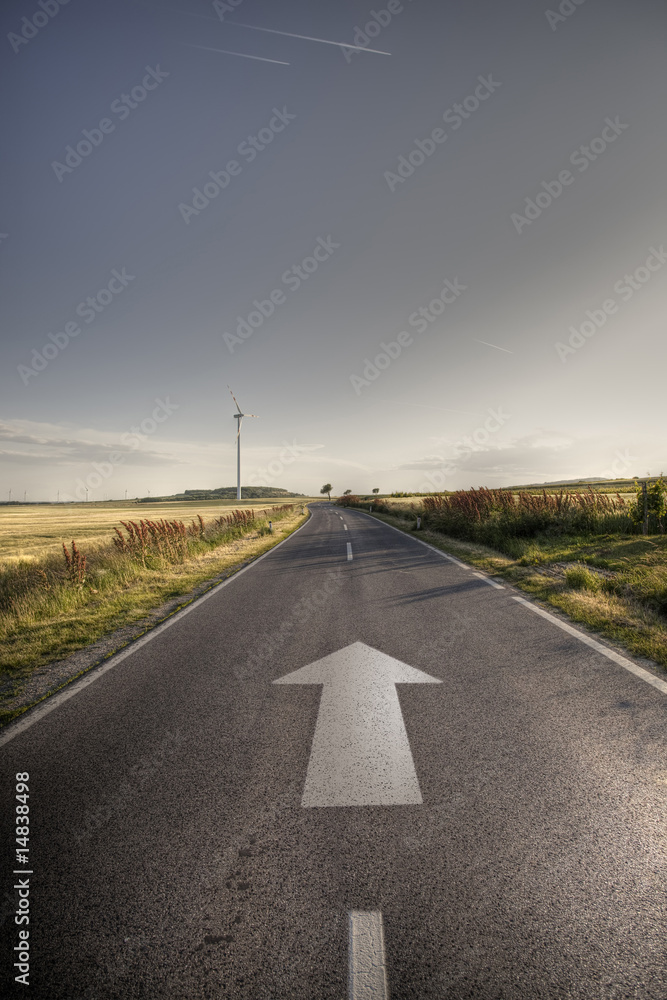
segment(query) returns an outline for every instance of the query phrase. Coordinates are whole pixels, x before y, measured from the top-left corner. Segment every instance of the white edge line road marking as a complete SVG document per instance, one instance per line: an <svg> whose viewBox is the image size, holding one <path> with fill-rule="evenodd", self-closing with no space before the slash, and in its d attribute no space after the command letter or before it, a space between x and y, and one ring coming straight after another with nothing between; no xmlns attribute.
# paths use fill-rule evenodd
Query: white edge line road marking
<svg viewBox="0 0 667 1000"><path fill-rule="evenodd" d="M663 693L667 694L667 683L658 677L607 647L567 624L522 597L514 596L513 600L521 603L531 610L551 621L563 630L568 632L651 685ZM431 545L381 520L379 523L428 548L434 552L464 569L471 571L471 567ZM363 511L356 512L377 521L378 519Z"/></svg>
<svg viewBox="0 0 667 1000"><path fill-rule="evenodd" d="M521 597L516 596L512 598L535 613L548 620L561 629L577 638L582 642L656 688L663 693L667 695L667 683L625 657L583 633L541 608Z"/></svg>
<svg viewBox="0 0 667 1000"><path fill-rule="evenodd" d="M347 561L352 561L353 557L352 551L352 547L350 542L348 542L347 545Z"/></svg>
<svg viewBox="0 0 667 1000"><path fill-rule="evenodd" d="M349 911L349 987L348 992L349 1000L388 1000L389 995L387 981L382 912L377 911Z"/></svg>
<svg viewBox="0 0 667 1000"><path fill-rule="evenodd" d="M497 589L506 589L494 580L490 578L484 574L477 572L473 571L472 575L482 580L489 585Z"/></svg>
<svg viewBox="0 0 667 1000"><path fill-rule="evenodd" d="M90 668L82 677L67 684L65 688L51 696L47 696L45 700L33 709L30 709L14 723L9 723L5 729L0 731L0 747L35 724L65 701L77 694L138 649L163 632L211 597L215 595L286 542L308 524L312 516L312 510L307 520L287 537L247 565L213 587L184 608L176 612L163 623L155 627L124 649L111 655L108 660Z"/></svg>

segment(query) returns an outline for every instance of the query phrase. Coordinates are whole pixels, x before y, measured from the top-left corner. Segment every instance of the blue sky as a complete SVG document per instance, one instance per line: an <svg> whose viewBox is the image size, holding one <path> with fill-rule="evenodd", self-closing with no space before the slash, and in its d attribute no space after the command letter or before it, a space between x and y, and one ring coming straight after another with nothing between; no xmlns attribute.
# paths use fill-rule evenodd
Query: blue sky
<svg viewBox="0 0 667 1000"><path fill-rule="evenodd" d="M60 496L124 497L235 483L235 424L228 382L244 408L260 416L243 424L243 480L311 493L330 480L336 490L455 488L594 476L656 473L667 467L664 439L665 281L665 10L657 0L597 0L548 6L526 1L443 3L427 0L385 3L242 0L233 5L186 0L171 3L11 0L2 10L6 148L0 246L2 270L0 409L0 491L39 500Z"/></svg>

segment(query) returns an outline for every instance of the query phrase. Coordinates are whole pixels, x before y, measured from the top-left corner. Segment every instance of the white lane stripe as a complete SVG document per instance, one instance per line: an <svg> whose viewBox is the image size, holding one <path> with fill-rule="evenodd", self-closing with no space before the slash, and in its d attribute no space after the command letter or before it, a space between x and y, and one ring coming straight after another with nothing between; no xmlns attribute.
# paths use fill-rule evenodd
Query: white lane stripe
<svg viewBox="0 0 667 1000"><path fill-rule="evenodd" d="M543 609L521 597L513 597L513 599L535 613L546 619L614 662L656 688L663 693L667 695L667 683L663 680L619 654L564 622Z"/></svg>
<svg viewBox="0 0 667 1000"><path fill-rule="evenodd" d="M383 920L381 911L350 911L349 916L349 1000L388 1000L388 991L384 939Z"/></svg>
<svg viewBox="0 0 667 1000"><path fill-rule="evenodd" d="M472 575L484 581L484 582L497 589L505 589L503 585L501 585L484 574L477 572L473 572Z"/></svg>
<svg viewBox="0 0 667 1000"><path fill-rule="evenodd" d="M347 545L347 561L352 561L353 557L352 552L352 547L350 542L348 542Z"/></svg>
<svg viewBox="0 0 667 1000"><path fill-rule="evenodd" d="M176 612L163 623L153 628L142 637L130 643L129 647L111 655L109 659L98 665L90 668L80 679L72 681L61 691L47 698L37 707L28 710L26 714L0 732L0 747L29 728L64 702L91 684L109 670L195 609L206 600L218 593L226 586L232 583L248 570L252 568L286 542L309 523L312 511L308 519L286 538L225 580L215 586L181 610Z"/></svg>
<svg viewBox="0 0 667 1000"><path fill-rule="evenodd" d="M348 527L345 523L343 526L346 531L348 530Z"/></svg>

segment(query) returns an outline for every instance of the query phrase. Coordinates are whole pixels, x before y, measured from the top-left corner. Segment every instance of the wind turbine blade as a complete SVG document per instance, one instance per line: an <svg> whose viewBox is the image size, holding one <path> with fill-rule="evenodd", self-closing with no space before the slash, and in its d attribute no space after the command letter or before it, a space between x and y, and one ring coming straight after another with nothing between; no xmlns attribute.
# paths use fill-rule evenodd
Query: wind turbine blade
<svg viewBox="0 0 667 1000"><path fill-rule="evenodd" d="M242 413L241 409L232 391L230 386L228 384L228 388L237 408L237 413Z"/></svg>
<svg viewBox="0 0 667 1000"><path fill-rule="evenodd" d="M243 415L245 416L254 417L256 418L259 418L258 415L247 413Z"/></svg>
<svg viewBox="0 0 667 1000"><path fill-rule="evenodd" d="M240 418L238 422L238 429L237 434L235 440L238 440L240 433L243 418Z"/></svg>

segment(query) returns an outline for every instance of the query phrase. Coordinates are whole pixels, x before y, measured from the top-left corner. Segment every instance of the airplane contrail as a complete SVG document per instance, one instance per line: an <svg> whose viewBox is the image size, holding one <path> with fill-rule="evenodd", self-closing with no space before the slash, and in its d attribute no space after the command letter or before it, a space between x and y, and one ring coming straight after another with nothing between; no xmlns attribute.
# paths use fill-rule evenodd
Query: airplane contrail
<svg viewBox="0 0 667 1000"><path fill-rule="evenodd" d="M236 56L282 65L289 66L291 63L242 53L199 45L192 43L183 43L191 47Z"/></svg>
<svg viewBox="0 0 667 1000"><path fill-rule="evenodd" d="M352 49L391 56L391 53L381 50L376 50L359 46L308 36L255 26L249 25L241 22L227 21L226 23L230 25L242 27L252 30L261 31L280 35L332 45L344 48Z"/></svg>
<svg viewBox="0 0 667 1000"><path fill-rule="evenodd" d="M513 354L514 352L504 348L489 343L484 341L473 338L479 343L504 352L508 353Z"/></svg>
<svg viewBox="0 0 667 1000"><path fill-rule="evenodd" d="M189 11L178 8L170 7L169 9L173 12L208 20L237 26L252 30L256 30L299 39L308 40L324 44L328 44L343 48L369 52L376 54L391 55L391 53L381 50L377 50L348 43L341 43L309 36L256 26L240 22L228 21L223 22L218 18ZM150 2L150 0L135 0L135 2L143 3ZM270 62L274 61L279 62L274 60L265 60Z"/></svg>

